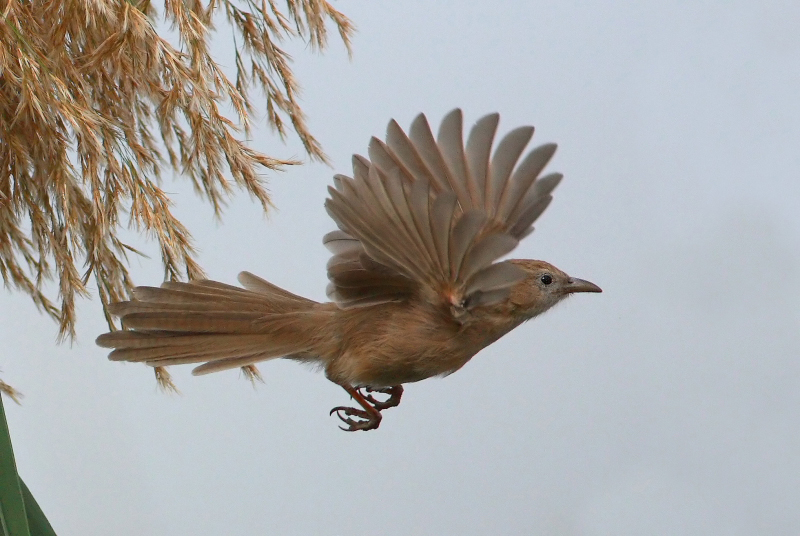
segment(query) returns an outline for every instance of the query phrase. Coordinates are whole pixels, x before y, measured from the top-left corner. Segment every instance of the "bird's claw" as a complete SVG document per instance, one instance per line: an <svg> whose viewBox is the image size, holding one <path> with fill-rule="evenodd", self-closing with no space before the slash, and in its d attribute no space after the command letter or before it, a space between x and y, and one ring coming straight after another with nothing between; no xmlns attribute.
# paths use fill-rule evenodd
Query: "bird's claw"
<svg viewBox="0 0 800 536"><path fill-rule="evenodd" d="M382 418L381 411L399 405L403 390L402 385L384 388L362 387L358 388L347 385L341 385L363 409L341 406L335 407L330 411L330 415L336 413L337 417L348 427L339 427L345 431L370 430L378 428ZM380 393L388 396L387 400L377 400L371 393Z"/></svg>
<svg viewBox="0 0 800 536"><path fill-rule="evenodd" d="M402 385L396 385L396 386L384 388L378 388L364 387L362 395L376 410L380 411L386 409L395 407L399 405L403 393L403 389ZM371 393L379 393L389 395L389 397L385 400L381 401L373 397Z"/></svg>
<svg viewBox="0 0 800 536"><path fill-rule="evenodd" d="M338 418L348 426L347 428L340 426L339 428L345 431L352 431L377 429L381 421L381 414L377 411L373 414L354 408L342 406L332 408L330 415L336 414ZM363 420L357 420L349 417L356 417Z"/></svg>

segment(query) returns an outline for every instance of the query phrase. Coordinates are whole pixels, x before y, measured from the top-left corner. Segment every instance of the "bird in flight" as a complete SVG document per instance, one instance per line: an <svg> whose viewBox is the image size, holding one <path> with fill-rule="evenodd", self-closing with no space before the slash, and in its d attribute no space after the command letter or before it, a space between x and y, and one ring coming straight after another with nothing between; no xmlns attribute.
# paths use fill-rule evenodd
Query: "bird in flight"
<svg viewBox="0 0 800 536"><path fill-rule="evenodd" d="M532 224L548 206L562 175L556 172L540 176L556 149L556 144L541 145L520 158L533 135L533 126L518 127L505 136L491 152L500 116L492 113L477 121L464 144L462 111L457 108L445 116L435 138L424 114L416 117L407 134L394 120L389 123L385 141L372 137L367 157L353 156L353 176L336 175L324 207L339 228L322 238L332 255L327 265L329 303L319 303L288 292L246 271L238 275L242 288L213 281L165 282L159 287L136 287L131 300L111 305L111 313L121 318L124 329L100 335L96 344L113 350L108 359L142 363L155 367L196 363L195 376L240 367L252 371L255 364L278 357L318 365L330 380L344 388L360 407L333 407L346 431L378 429L384 410L399 405L405 383L451 374L466 364L475 354L530 318L543 313L571 294L602 291L596 284L573 277L544 261L515 259L497 262L533 230Z"/></svg>

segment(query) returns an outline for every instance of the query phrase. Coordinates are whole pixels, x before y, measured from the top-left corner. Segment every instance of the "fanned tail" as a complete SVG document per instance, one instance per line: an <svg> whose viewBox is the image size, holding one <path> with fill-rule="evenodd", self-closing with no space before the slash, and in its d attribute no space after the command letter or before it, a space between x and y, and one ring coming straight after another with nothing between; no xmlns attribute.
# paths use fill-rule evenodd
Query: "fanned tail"
<svg viewBox="0 0 800 536"><path fill-rule="evenodd" d="M244 271L239 278L245 289L208 280L186 283L168 282L159 287L136 287L133 300L111 305L111 312L122 319L123 330L104 334L96 339L99 346L113 349L108 358L115 361L141 362L154 367L182 364L204 363L193 370L194 375L241 367L248 367L260 361L290 355L318 359L319 327L330 320L332 311L316 302L295 295Z"/></svg>

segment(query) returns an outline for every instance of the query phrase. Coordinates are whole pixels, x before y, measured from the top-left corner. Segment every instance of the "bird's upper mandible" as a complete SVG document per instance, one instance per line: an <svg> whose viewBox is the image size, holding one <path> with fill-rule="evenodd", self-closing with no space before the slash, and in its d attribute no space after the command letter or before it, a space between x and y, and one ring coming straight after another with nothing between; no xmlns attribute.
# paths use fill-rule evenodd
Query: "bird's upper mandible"
<svg viewBox="0 0 800 536"><path fill-rule="evenodd" d="M556 150L556 144L541 145L519 160L535 129L529 126L517 128L503 137L492 154L492 146L499 120L498 113L485 116L473 126L465 147L463 139L463 114L459 108L446 115L435 139L425 115L416 116L407 135L394 120L389 123L385 142L373 137L369 146L369 159L357 155L353 156L353 178L337 174L324 206L339 228L323 239L333 255L328 264L329 297L341 307L347 308L408 299L415 296L448 305L461 314L474 307L506 300L510 287L523 278L522 270L508 262L494 262L514 249L532 230L533 221L546 209L562 176L559 172L538 177Z"/></svg>

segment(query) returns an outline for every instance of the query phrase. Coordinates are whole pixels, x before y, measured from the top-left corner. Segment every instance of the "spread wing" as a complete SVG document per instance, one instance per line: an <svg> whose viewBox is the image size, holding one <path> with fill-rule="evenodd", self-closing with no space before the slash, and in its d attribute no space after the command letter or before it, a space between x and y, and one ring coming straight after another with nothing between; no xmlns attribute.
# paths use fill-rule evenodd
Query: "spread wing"
<svg viewBox="0 0 800 536"><path fill-rule="evenodd" d="M353 178L337 174L325 207L340 229L325 236L324 243L334 253L328 264L328 296L343 309L417 297L452 306L458 314L477 306L505 300L511 287L523 277L521 270L509 262L494 262L514 249L520 240L531 232L533 222L545 210L562 175L557 173L538 177L556 150L555 144L541 145L519 160L533 133L533 127L520 127L508 133L491 153L500 115L486 115L475 124L464 147L462 112L457 109L446 115L435 139L424 114L417 116L407 135L394 120L389 123L385 142L373 137L369 146L369 158L353 156Z"/></svg>

